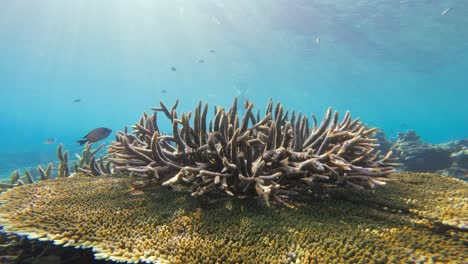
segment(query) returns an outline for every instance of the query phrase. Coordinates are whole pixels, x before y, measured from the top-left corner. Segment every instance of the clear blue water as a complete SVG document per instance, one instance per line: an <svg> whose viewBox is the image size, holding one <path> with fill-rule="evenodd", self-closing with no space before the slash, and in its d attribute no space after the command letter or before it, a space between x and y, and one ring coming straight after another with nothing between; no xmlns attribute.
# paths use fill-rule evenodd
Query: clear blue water
<svg viewBox="0 0 468 264"><path fill-rule="evenodd" d="M116 131L137 121L142 112L162 100L170 105L176 98L180 99L179 110L186 111L194 107L198 100L228 106L236 95L252 99L262 110L270 96L289 107L321 116L329 105L341 112L348 110L368 124L383 128L390 137L401 131L413 128L426 141L436 143L468 137L468 17L468 0L439 1L429 0L407 1L252 0L120 1L29 1L3 0L0 9L0 175L8 175L13 169L43 164L55 159L55 149L61 141L72 153L82 150L75 141L95 127L108 127ZM47 145L43 143L48 138L56 138L58 143ZM72 101L81 98L79 104Z"/></svg>

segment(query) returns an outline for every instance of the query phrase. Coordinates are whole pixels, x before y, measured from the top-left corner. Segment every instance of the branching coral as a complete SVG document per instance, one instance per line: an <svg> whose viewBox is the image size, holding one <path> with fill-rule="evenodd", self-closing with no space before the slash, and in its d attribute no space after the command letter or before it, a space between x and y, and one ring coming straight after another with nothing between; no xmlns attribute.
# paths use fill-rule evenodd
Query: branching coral
<svg viewBox="0 0 468 264"><path fill-rule="evenodd" d="M59 159L60 163L57 176L59 178L63 177L67 177L71 174L70 173L68 162L69 160L68 151L63 152L63 146L64 145L60 144L57 149L57 155Z"/></svg>
<svg viewBox="0 0 468 264"><path fill-rule="evenodd" d="M86 144L82 152L82 156L75 154L78 160L76 164L74 164L75 172L83 173L89 176L98 176L112 173L112 165L108 159L102 156L96 159L96 153L103 148L103 144L91 150L92 144ZM68 161L68 151L62 152L62 145L60 144L57 150L57 155L60 161L58 173L58 177L67 177L71 175L70 173Z"/></svg>
<svg viewBox="0 0 468 264"><path fill-rule="evenodd" d="M89 176L98 176L102 175L111 174L113 170L112 169L112 163L105 157L101 156L98 158L96 158L96 154L104 147L104 143L94 149L91 149L92 144L87 143L84 148L81 156L76 154L78 161L75 165L75 171L83 173Z"/></svg>
<svg viewBox="0 0 468 264"><path fill-rule="evenodd" d="M53 172L53 162L49 163L45 169L40 165L37 167L38 177L34 177L28 170L25 170L24 175L20 177L20 173L17 169L11 174L9 183L0 183L0 190L8 189L17 186L34 183L36 182L50 179L54 177L61 178L68 177L72 175L70 172L69 157L68 151L63 151L63 146L61 143L57 149L57 156L59 160L59 165L57 170ZM78 161L73 165L75 169L75 173L77 172L82 173L88 176L99 176L113 173L112 164L106 157L101 156L97 159L95 154L105 146L101 145L96 148L92 149L92 144L86 144L82 152L82 155L77 155Z"/></svg>
<svg viewBox="0 0 468 264"><path fill-rule="evenodd" d="M382 157L379 151L373 151L377 140L369 137L377 130L373 128L368 129L357 119L352 120L349 111L345 114L343 120L339 123L338 112L328 109L321 123L312 115L312 129L306 115L292 111L290 115L279 102L275 106L271 99L262 117L259 111L254 114L254 104L248 101L245 102L245 113L241 118L238 114L237 97L228 111L221 107L215 108L214 119L207 121L208 104L199 103L193 112L177 114L178 100L170 110L162 102L152 115L145 113L133 127L132 133L118 132L115 141L108 148L110 160L114 163L116 170L138 173L162 185L186 184L193 187L192 196L199 196L210 192L219 191L232 195L242 195L257 194L267 202L272 199L282 203L284 198L307 192L317 183L336 184L344 184L359 188L384 184L387 176L396 164L391 161L391 151ZM157 112L162 112L172 123L172 135L163 134L158 127Z"/></svg>
<svg viewBox="0 0 468 264"><path fill-rule="evenodd" d="M11 188L17 186L34 183L40 180L46 180L51 178L51 175L53 164L51 163L50 162L44 170L40 164L37 168L39 178L35 178L28 170L25 170L24 175L20 177L20 173L19 170L15 170L10 176L10 181L7 183L0 183L0 190L2 189L6 189Z"/></svg>

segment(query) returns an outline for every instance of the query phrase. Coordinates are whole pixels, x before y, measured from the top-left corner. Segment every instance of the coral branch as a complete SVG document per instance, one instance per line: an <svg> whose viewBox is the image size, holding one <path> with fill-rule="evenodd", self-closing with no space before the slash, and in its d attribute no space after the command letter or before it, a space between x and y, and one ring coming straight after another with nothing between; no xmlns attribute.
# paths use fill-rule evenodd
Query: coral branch
<svg viewBox="0 0 468 264"><path fill-rule="evenodd" d="M188 184L193 187L192 195L197 196L212 192L219 192L231 195L258 195L268 202L272 200L283 203L284 197L293 196L312 189L314 185L322 183L351 186L356 188L373 187L385 184L386 176L392 172L395 164L390 162L391 152L383 156L373 148L378 146L371 137L376 129L366 127L357 119L352 120L349 112L345 113L343 120L339 122L338 112L328 108L320 124L317 124L317 118L312 114L312 129L306 115L292 111L289 119L288 113L280 103L274 104L270 98L263 118L258 110L255 118L253 112L254 104L246 100L244 105L245 113L241 118L238 112L238 102L236 97L231 107L228 111L221 107L215 107L214 118L209 121L209 127L206 131L208 104L199 102L193 112L183 113L177 118L178 100L170 110L160 101L160 108L152 108L156 112L150 116L145 113L136 125L132 126L132 132L118 132L115 141L108 147L108 156L119 171L139 174L150 179L154 179L154 174L164 168L164 175L158 174L156 182L163 185ZM171 122L172 136L162 135L157 125L156 114L160 110Z"/></svg>

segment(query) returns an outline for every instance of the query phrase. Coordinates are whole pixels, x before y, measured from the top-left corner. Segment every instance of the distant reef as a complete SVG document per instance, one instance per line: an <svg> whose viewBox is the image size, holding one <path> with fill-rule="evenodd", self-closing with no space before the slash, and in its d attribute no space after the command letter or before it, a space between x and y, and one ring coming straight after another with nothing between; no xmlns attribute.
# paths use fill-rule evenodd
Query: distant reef
<svg viewBox="0 0 468 264"><path fill-rule="evenodd" d="M431 172L468 181L468 139L456 140L441 144L434 144L423 142L414 130L399 133L397 139L392 141L387 138L381 129L376 134L376 138L379 140L380 146L384 151L392 150L394 155L402 165L399 169L403 171L424 172Z"/></svg>

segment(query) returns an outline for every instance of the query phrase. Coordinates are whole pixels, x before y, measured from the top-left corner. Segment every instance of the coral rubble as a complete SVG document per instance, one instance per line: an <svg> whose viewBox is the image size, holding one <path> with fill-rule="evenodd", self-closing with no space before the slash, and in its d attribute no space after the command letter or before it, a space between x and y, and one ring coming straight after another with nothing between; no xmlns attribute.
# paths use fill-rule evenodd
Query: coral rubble
<svg viewBox="0 0 468 264"><path fill-rule="evenodd" d="M312 115L312 128L307 116L300 113L286 111L280 103L274 105L271 99L262 117L259 110L254 114L253 103L245 101L245 115L238 116L237 97L229 110L219 107L215 108L213 120L207 121L208 105L200 102L193 112L177 114L178 100L170 110L161 102L151 115L145 113L133 127L132 134L125 130L116 134L116 140L108 148L109 158L114 164L116 170L143 175L150 181L166 186L178 184L191 186L193 196L200 196L206 193L221 192L231 195L257 195L263 198L267 203L271 200L283 203L285 198L307 192L318 184L347 185L359 188L384 184L387 175L392 172L396 163L392 162L391 153L381 156L379 151L374 150L376 138L371 138L376 129L368 128L357 119L352 120L349 111L345 114L343 120L339 122L338 112L328 109L321 123ZM157 112L162 112L170 120L172 127L172 135L162 133L158 127Z"/></svg>
<svg viewBox="0 0 468 264"><path fill-rule="evenodd" d="M414 173L401 173L388 176L398 180L389 182L386 187L372 190L359 190L351 188L328 188L326 193L312 200L295 203L295 208L277 207L265 207L251 199L230 199L226 197L219 200L195 199L186 192L173 192L157 186L136 195L129 192L129 177L87 177L83 175L40 182L11 189L0 195L0 222L7 232L12 232L42 241L52 241L58 245L93 249L96 258L125 262L192 263L311 263L412 263L416 262L465 263L468 238L468 183L432 174Z"/></svg>

